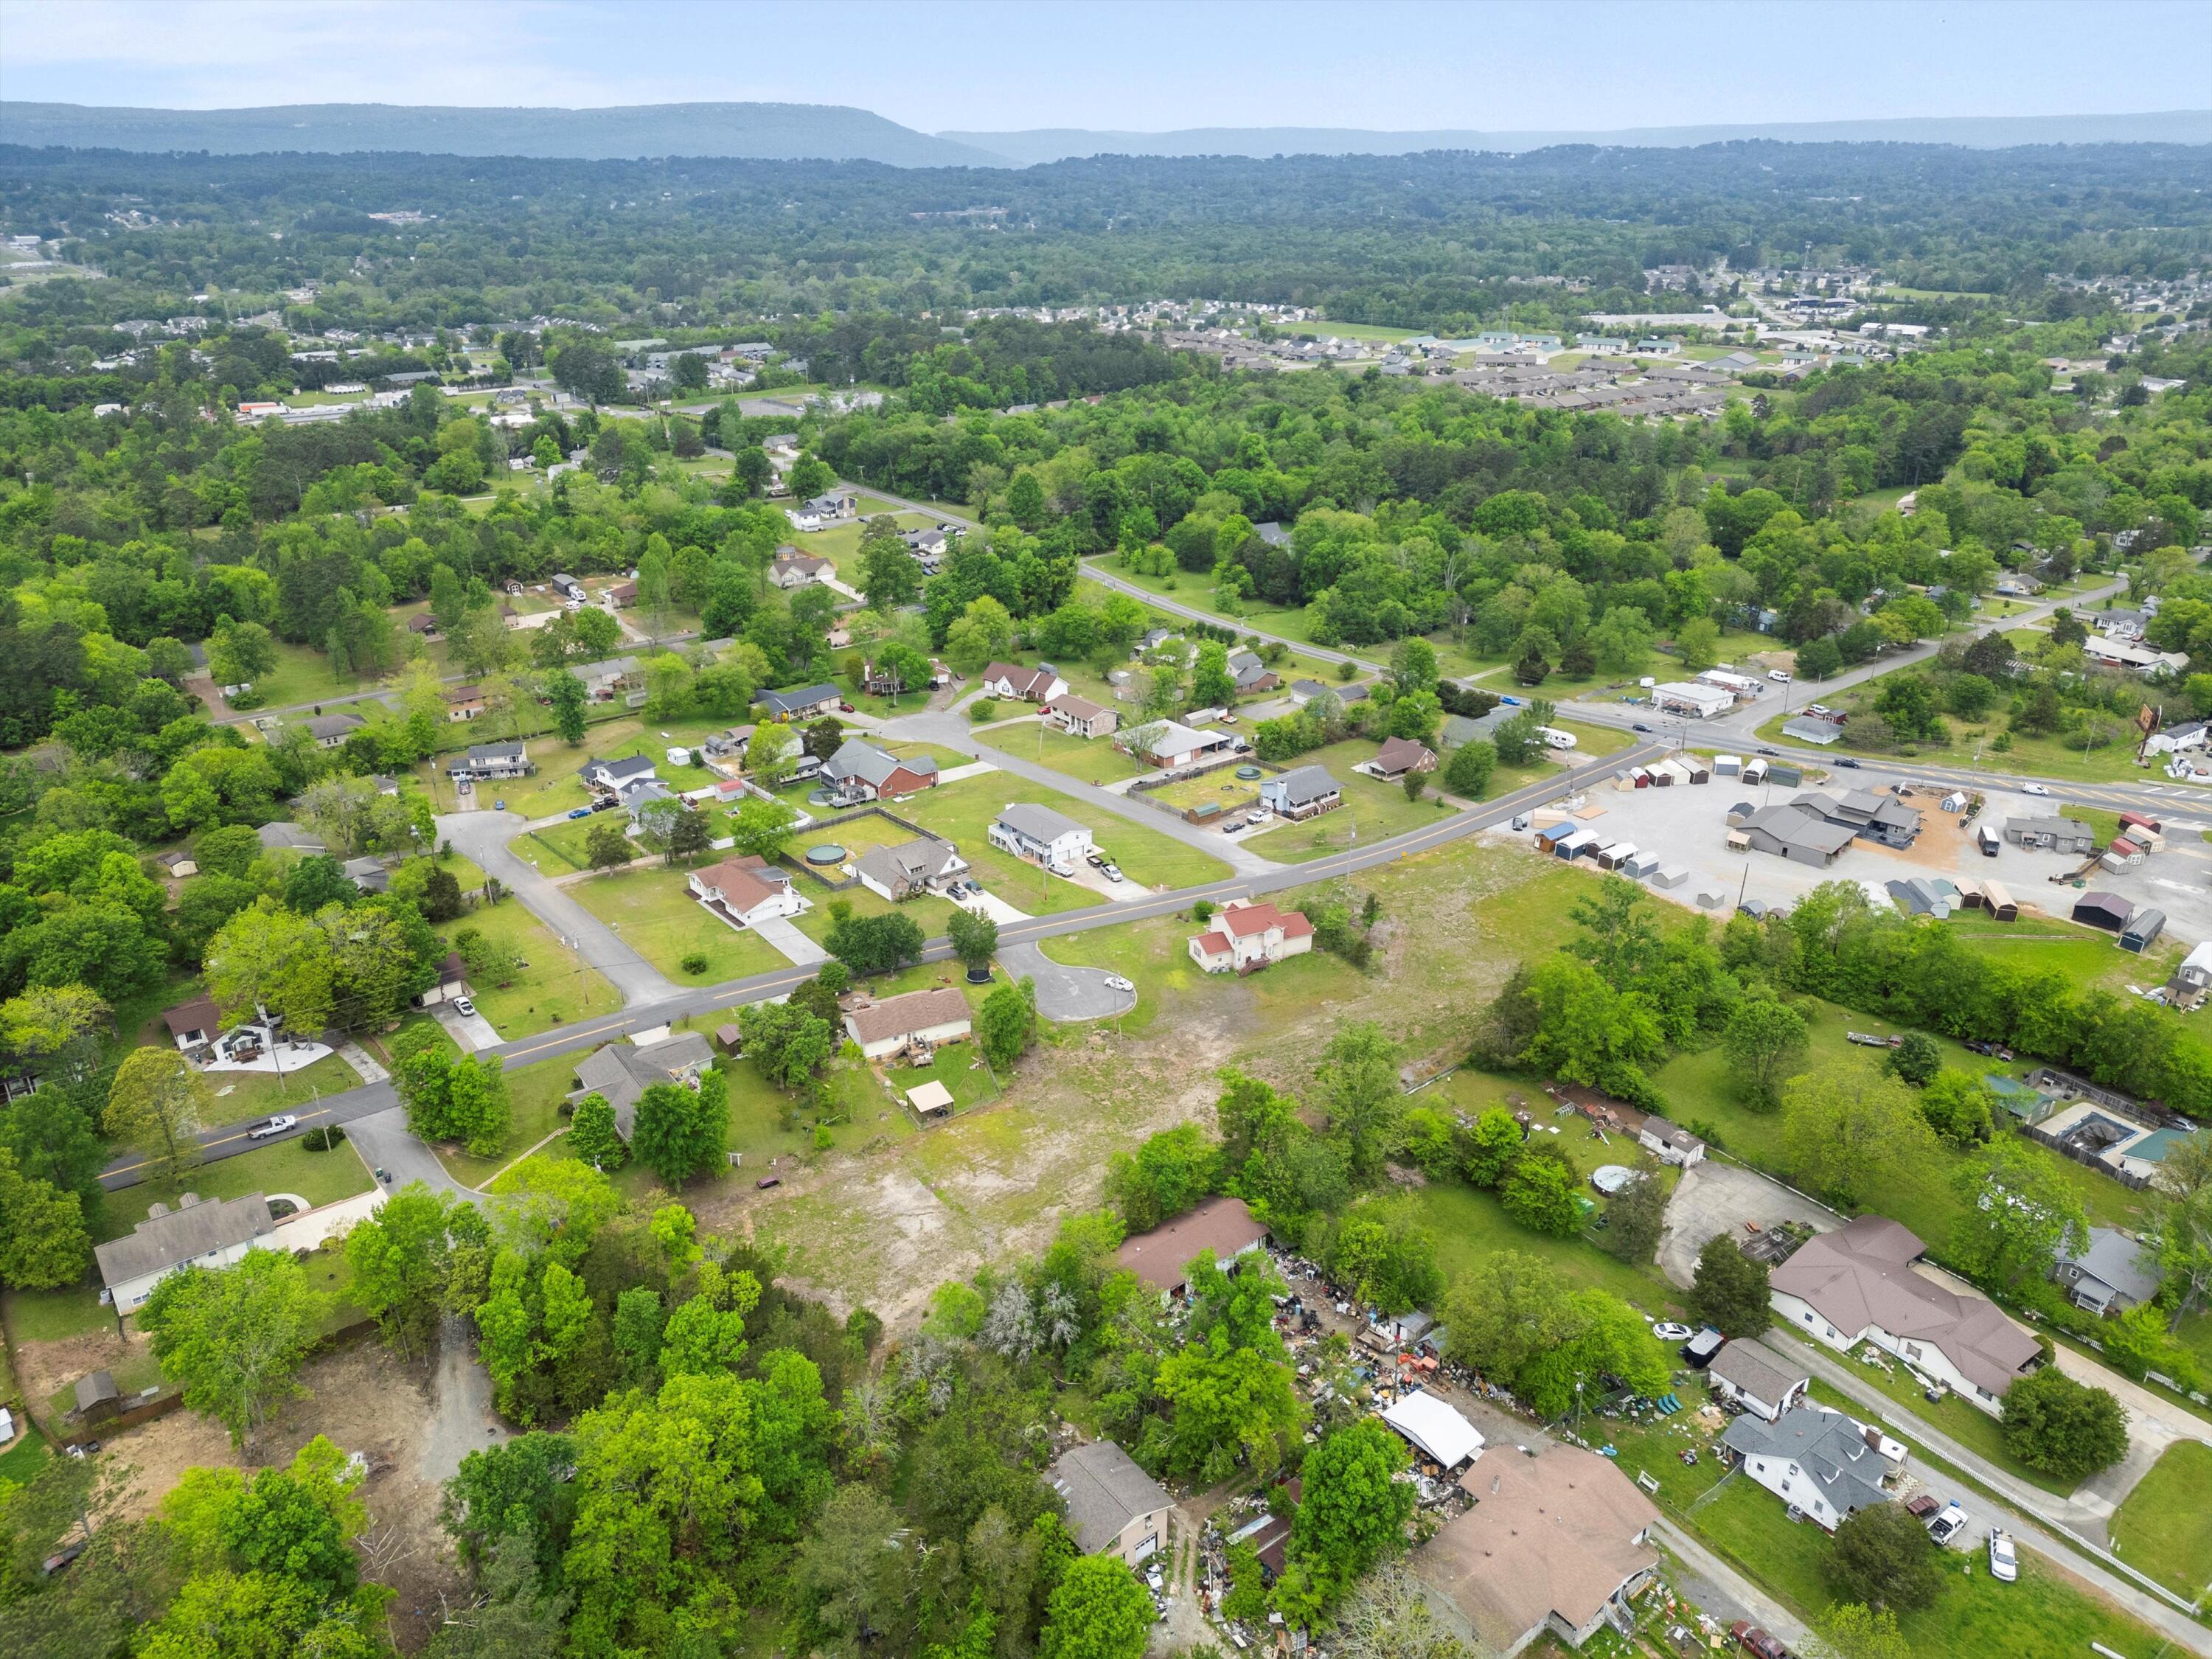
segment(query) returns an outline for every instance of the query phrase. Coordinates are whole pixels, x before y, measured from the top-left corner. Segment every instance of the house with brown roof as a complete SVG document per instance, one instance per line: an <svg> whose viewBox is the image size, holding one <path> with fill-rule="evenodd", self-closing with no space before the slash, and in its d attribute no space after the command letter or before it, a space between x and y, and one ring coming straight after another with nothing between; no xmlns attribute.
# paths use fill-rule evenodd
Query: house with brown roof
<svg viewBox="0 0 2212 1659"><path fill-rule="evenodd" d="M1374 776L1387 781L1398 781L1410 772L1428 773L1435 769L1438 760L1435 752L1416 740L1394 737L1384 742L1368 767Z"/></svg>
<svg viewBox="0 0 2212 1659"><path fill-rule="evenodd" d="M1274 904L1257 901L1232 902L1216 912L1209 929L1188 940L1188 952L1193 961L1207 973L1251 972L1288 957L1311 951L1314 927L1304 913L1279 910Z"/></svg>
<svg viewBox="0 0 2212 1659"><path fill-rule="evenodd" d="M1179 1294L1186 1285L1188 1264L1203 1251L1211 1251L1217 1263L1226 1264L1235 1257L1265 1244L1269 1236L1267 1227L1255 1218L1243 1200L1219 1195L1146 1233L1127 1237L1115 1253L1115 1266L1131 1270L1147 1287L1168 1295Z"/></svg>
<svg viewBox="0 0 2212 1659"><path fill-rule="evenodd" d="M434 615L426 611L410 617L405 624L408 631L421 637L427 642L434 642L442 636Z"/></svg>
<svg viewBox="0 0 2212 1659"><path fill-rule="evenodd" d="M712 914L738 928L750 927L761 921L795 915L811 907L809 900L797 891L788 874L769 864L760 855L742 855L693 872L687 882L688 890Z"/></svg>
<svg viewBox="0 0 2212 1659"><path fill-rule="evenodd" d="M180 1052L211 1045L220 1033L220 1014L211 1000L204 996L166 1010L162 1018Z"/></svg>
<svg viewBox="0 0 2212 1659"><path fill-rule="evenodd" d="M1926 1247L1909 1230L1887 1218L1869 1214L1856 1218L1836 1231L1814 1236L1770 1273L1771 1301L1780 1321L1800 1333L1843 1352L1869 1341L1995 1416L2009 1386L2040 1362L2039 1345L1991 1302L1956 1291L1914 1268Z"/></svg>
<svg viewBox="0 0 2212 1659"><path fill-rule="evenodd" d="M930 1046L967 1039L973 1029L967 998L956 988L943 987L909 993L848 1012L843 1018L846 1031L867 1059L880 1059L894 1054L910 1045Z"/></svg>
<svg viewBox="0 0 2212 1659"><path fill-rule="evenodd" d="M1044 708L1044 719L1066 733L1088 739L1113 734L1118 727L1119 712L1071 694L1064 694L1052 700Z"/></svg>
<svg viewBox="0 0 2212 1659"><path fill-rule="evenodd" d="M1002 662L993 662L985 670L979 684L987 695L1004 698L1015 698L1043 705L1065 696L1069 689L1066 682L1048 663L1033 669Z"/></svg>
<svg viewBox="0 0 2212 1659"><path fill-rule="evenodd" d="M119 1317L141 1307L163 1278L185 1265L222 1267L240 1261L252 1248L276 1248L270 1238L276 1224L266 1198L258 1191L233 1200L202 1200L196 1193L185 1193L175 1210L157 1201L130 1235L95 1246L94 1255L110 1299Z"/></svg>
<svg viewBox="0 0 2212 1659"><path fill-rule="evenodd" d="M1660 1559L1649 1538L1658 1510L1610 1460L1580 1448L1555 1444L1535 1456L1492 1455L1472 1464L1457 1483L1475 1502L1413 1554L1409 1567L1443 1627L1483 1650L1509 1658L1548 1634L1577 1649L1609 1622L1626 1635L1634 1628L1631 1599L1651 1580Z"/></svg>
<svg viewBox="0 0 2212 1659"><path fill-rule="evenodd" d="M442 694L447 710L448 721L460 721L476 719L485 712L486 703L481 687L471 684L449 688Z"/></svg>

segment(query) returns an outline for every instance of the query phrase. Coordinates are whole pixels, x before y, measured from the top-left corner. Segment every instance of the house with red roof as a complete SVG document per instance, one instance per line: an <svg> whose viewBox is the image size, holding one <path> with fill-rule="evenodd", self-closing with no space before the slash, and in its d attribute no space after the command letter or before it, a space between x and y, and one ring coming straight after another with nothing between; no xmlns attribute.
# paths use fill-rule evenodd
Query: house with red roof
<svg viewBox="0 0 2212 1659"><path fill-rule="evenodd" d="M1232 902L1214 914L1210 930L1188 940L1188 951L1194 962L1207 973L1249 973L1286 957L1307 953L1312 949L1313 927L1307 916L1296 911L1284 912L1271 903L1249 901Z"/></svg>
<svg viewBox="0 0 2212 1659"><path fill-rule="evenodd" d="M711 913L738 927L749 927L763 919L792 916L811 907L807 899L795 891L788 875L755 854L730 859L695 872L689 878L688 889Z"/></svg>

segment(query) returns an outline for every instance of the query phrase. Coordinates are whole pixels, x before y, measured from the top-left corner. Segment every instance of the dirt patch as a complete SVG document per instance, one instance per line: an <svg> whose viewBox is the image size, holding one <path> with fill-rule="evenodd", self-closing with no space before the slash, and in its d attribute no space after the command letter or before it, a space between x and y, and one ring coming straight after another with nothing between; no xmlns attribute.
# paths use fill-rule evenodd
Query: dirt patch
<svg viewBox="0 0 2212 1659"><path fill-rule="evenodd" d="M18 1342L12 1348L13 1364L24 1403L50 1431L59 1426L49 1419L44 1402L57 1391L94 1370L121 1370L130 1361L148 1353L143 1338L119 1339L112 1328L102 1333L58 1340Z"/></svg>
<svg viewBox="0 0 2212 1659"><path fill-rule="evenodd" d="M403 1649L420 1649L442 1619L445 1600L459 1593L462 1583L447 1537L438 1522L439 1486L422 1472L434 1421L425 1367L406 1365L371 1340L312 1359L301 1374L307 1395L289 1403L262 1437L252 1462L240 1457L220 1425L186 1409L108 1439L99 1455L130 1468L118 1507L127 1516L149 1514L190 1468L226 1466L249 1469L286 1462L316 1433L368 1458L372 1469L362 1492L373 1522L363 1549L365 1574L398 1590L392 1609L392 1632Z"/></svg>

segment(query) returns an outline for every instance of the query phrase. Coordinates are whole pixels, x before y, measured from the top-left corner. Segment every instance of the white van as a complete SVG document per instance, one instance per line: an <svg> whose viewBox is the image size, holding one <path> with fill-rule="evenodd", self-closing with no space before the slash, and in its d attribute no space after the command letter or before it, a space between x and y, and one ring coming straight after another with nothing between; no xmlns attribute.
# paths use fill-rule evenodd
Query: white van
<svg viewBox="0 0 2212 1659"><path fill-rule="evenodd" d="M1792 676L1790 672L1778 669L1769 671L1768 678L1773 682L1785 684L1792 683Z"/></svg>

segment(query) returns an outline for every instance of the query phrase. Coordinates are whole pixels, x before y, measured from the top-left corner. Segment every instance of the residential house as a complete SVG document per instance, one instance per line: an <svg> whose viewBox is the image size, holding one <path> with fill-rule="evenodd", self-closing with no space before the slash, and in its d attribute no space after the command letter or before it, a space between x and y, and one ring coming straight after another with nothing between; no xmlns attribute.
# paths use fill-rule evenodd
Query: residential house
<svg viewBox="0 0 2212 1659"><path fill-rule="evenodd" d="M1735 1419L1723 1433L1721 1443L1745 1474L1783 1498L1790 1507L1832 1533L1850 1513L1896 1501L1889 1485L1902 1472L1907 1448L1840 1412L1801 1401L1771 1419L1751 1413Z"/></svg>
<svg viewBox="0 0 2212 1659"><path fill-rule="evenodd" d="M1069 689L1066 682L1048 663L1032 669L1002 662L993 662L984 671L979 684L987 696L1011 698L1043 704L1066 695Z"/></svg>
<svg viewBox="0 0 2212 1659"><path fill-rule="evenodd" d="M1313 946L1312 922L1301 912L1279 910L1274 904L1256 901L1234 901L1215 913L1208 930L1190 939L1187 948L1193 961L1207 973L1250 972L1288 957L1309 953Z"/></svg>
<svg viewBox="0 0 2212 1659"><path fill-rule="evenodd" d="M295 821L278 821L257 827L256 836L265 851L291 851L305 855L320 854L326 851L325 844L316 836Z"/></svg>
<svg viewBox="0 0 2212 1659"><path fill-rule="evenodd" d="M1253 525L1254 532L1261 542L1271 548L1282 548L1291 546L1292 540L1292 531L1278 521L1267 521Z"/></svg>
<svg viewBox="0 0 2212 1659"><path fill-rule="evenodd" d="M1064 1504L1068 1528L1084 1554L1113 1554L1133 1569L1159 1550L1165 1540L1173 1498L1114 1442L1106 1440L1071 1447L1045 1470L1044 1481Z"/></svg>
<svg viewBox="0 0 2212 1659"><path fill-rule="evenodd" d="M130 1234L96 1246L94 1251L107 1298L119 1317L137 1310L167 1275L187 1264L215 1268L234 1264L256 1248L276 1248L270 1237L276 1225L265 1197L258 1191L234 1200L204 1200L188 1191L174 1209L156 1201Z"/></svg>
<svg viewBox="0 0 2212 1659"><path fill-rule="evenodd" d="M610 1043L594 1051L576 1066L573 1078L578 1086L567 1096L571 1105L596 1092L614 1108L617 1132L627 1142L634 1133L636 1104L647 1087L659 1084L678 1084L696 1088L700 1073L713 1063L714 1054L707 1038L699 1033L684 1033L642 1047L626 1042Z"/></svg>
<svg viewBox="0 0 2212 1659"><path fill-rule="evenodd" d="M410 617L405 625L408 631L428 642L434 642L443 637L434 616L426 611Z"/></svg>
<svg viewBox="0 0 2212 1659"><path fill-rule="evenodd" d="M708 760L728 759L740 756L757 727L751 724L744 724L710 734L702 741L702 752Z"/></svg>
<svg viewBox="0 0 2212 1659"><path fill-rule="evenodd" d="M1659 1511L1613 1462L1577 1447L1555 1443L1533 1456L1492 1455L1468 1468L1457 1485L1475 1501L1412 1555L1409 1567L1443 1629L1480 1650L1509 1659L1548 1635L1577 1649L1608 1625L1623 1632L1635 1628L1632 1600L1655 1577L1660 1556L1649 1540Z"/></svg>
<svg viewBox="0 0 2212 1659"><path fill-rule="evenodd" d="M1707 1382L1724 1401L1772 1423L1808 1397L1810 1373L1802 1363L1751 1338L1728 1341L1707 1364Z"/></svg>
<svg viewBox="0 0 2212 1659"><path fill-rule="evenodd" d="M357 890L365 894L376 894L389 890L390 874L377 858L365 856L346 861L342 867L344 874L352 880Z"/></svg>
<svg viewBox="0 0 2212 1659"><path fill-rule="evenodd" d="M2097 846L2095 833L2090 825L2080 820L2057 817L2008 817L2002 831L2006 841L2027 848L2086 856Z"/></svg>
<svg viewBox="0 0 2212 1659"><path fill-rule="evenodd" d="M454 780L486 781L526 777L536 770L527 758L526 744L520 741L472 746L447 762L449 776Z"/></svg>
<svg viewBox="0 0 2212 1659"><path fill-rule="evenodd" d="M768 718L781 720L805 720L839 712L842 703L842 694L836 685L823 683L786 691L763 691L757 695L756 702L763 708Z"/></svg>
<svg viewBox="0 0 2212 1659"><path fill-rule="evenodd" d="M861 885L885 900L898 902L923 893L941 890L942 884L965 875L970 867L951 843L927 836L896 846L870 848L855 860L855 871Z"/></svg>
<svg viewBox="0 0 2212 1659"><path fill-rule="evenodd" d="M179 879L197 874L198 867L191 853L185 850L176 850L158 855L154 861L164 876Z"/></svg>
<svg viewBox="0 0 2212 1659"><path fill-rule="evenodd" d="M921 1050L968 1038L973 1028L968 1000L956 988L942 987L906 994L849 1011L844 1016L845 1030L868 1060L885 1058L912 1046Z"/></svg>
<svg viewBox="0 0 2212 1659"><path fill-rule="evenodd" d="M1383 742L1369 767L1373 775L1386 781L1398 781L1409 773L1430 773L1435 769L1438 761L1436 753L1417 740L1400 738L1392 738Z"/></svg>
<svg viewBox="0 0 2212 1659"><path fill-rule="evenodd" d="M2169 1006L2188 1012L2203 1004L2212 992L2212 940L2196 945L2179 963L2166 985Z"/></svg>
<svg viewBox="0 0 2212 1659"><path fill-rule="evenodd" d="M648 756L643 755L608 759L589 758L580 769L579 777L589 789L619 797L625 790L636 784L657 779L656 763Z"/></svg>
<svg viewBox="0 0 2212 1659"><path fill-rule="evenodd" d="M1638 1134L1638 1145L1662 1163L1686 1168L1704 1160L1707 1148L1700 1138L1656 1115L1647 1115Z"/></svg>
<svg viewBox="0 0 2212 1659"><path fill-rule="evenodd" d="M1237 1257L1267 1244L1269 1231L1240 1199L1218 1195L1149 1231L1126 1238L1115 1255L1115 1266L1132 1271L1145 1285L1164 1295L1177 1295L1185 1289L1188 1265L1203 1251L1210 1251L1218 1264L1226 1266Z"/></svg>
<svg viewBox="0 0 2212 1659"><path fill-rule="evenodd" d="M368 723L362 717L349 711L342 710L336 713L313 717L304 723L318 749L331 750L340 747L354 732L362 729Z"/></svg>
<svg viewBox="0 0 2212 1659"><path fill-rule="evenodd" d="M905 757L895 757L859 738L847 738L821 769L821 775L836 794L856 800L890 799L935 786L938 769L933 757L924 755Z"/></svg>
<svg viewBox="0 0 2212 1659"><path fill-rule="evenodd" d="M1119 712L1071 694L1063 694L1045 705L1044 719L1069 734L1089 739L1114 734L1119 725Z"/></svg>
<svg viewBox="0 0 2212 1659"><path fill-rule="evenodd" d="M1087 827L1049 808L1032 803L1014 803L1007 805L988 827L988 836L991 846L1063 875L1072 874L1094 847L1093 834Z"/></svg>
<svg viewBox="0 0 2212 1659"><path fill-rule="evenodd" d="M764 920L797 915L810 908L810 902L795 890L790 875L757 855L736 856L690 874L686 886L710 913L740 927L750 927Z"/></svg>
<svg viewBox="0 0 2212 1659"><path fill-rule="evenodd" d="M1164 770L1177 770L1205 760L1236 752L1242 746L1240 738L1224 730L1200 731L1168 720L1120 731L1115 746Z"/></svg>
<svg viewBox="0 0 2212 1659"><path fill-rule="evenodd" d="M1781 1322L1843 1352L1868 1340L1994 1415L2010 1384L2041 1361L2035 1340L2011 1322L1993 1303L1954 1291L1912 1269L1925 1248L1916 1236L1895 1221L1870 1213L1856 1218L1835 1231L1817 1235L1770 1273L1771 1299Z"/></svg>
<svg viewBox="0 0 2212 1659"><path fill-rule="evenodd" d="M836 566L831 560L805 555L794 550L787 553L778 552L767 572L769 580L780 589L791 590L816 583L825 583L836 576Z"/></svg>
<svg viewBox="0 0 2212 1659"><path fill-rule="evenodd" d="M611 701L619 696L632 702L641 702L645 695L643 665L635 656L623 656L574 667L569 671L586 685L587 695L592 701Z"/></svg>
<svg viewBox="0 0 2212 1659"><path fill-rule="evenodd" d="M1259 790L1261 802L1280 817L1295 821L1310 818L1335 809L1343 804L1341 787L1322 765L1308 764L1261 781Z"/></svg>
<svg viewBox="0 0 2212 1659"><path fill-rule="evenodd" d="M1786 738L1825 747L1839 740L1844 733L1844 727L1837 722L1822 717L1801 715L1793 717L1784 723L1781 733Z"/></svg>
<svg viewBox="0 0 2212 1659"><path fill-rule="evenodd" d="M2091 635L2081 647L2087 659L2111 666L2127 668L2147 677L2163 672L2179 674L2190 665L2186 653L2157 651L2150 647L2120 639Z"/></svg>
<svg viewBox="0 0 2212 1659"><path fill-rule="evenodd" d="M1281 683L1279 678L1264 664L1257 654L1249 650L1237 650L1228 656L1227 665L1238 695L1255 694L1275 690Z"/></svg>
<svg viewBox="0 0 2212 1659"><path fill-rule="evenodd" d="M609 607L616 610L635 605L639 590L636 581L631 580L617 584L607 590L603 597Z"/></svg>
<svg viewBox="0 0 2212 1659"><path fill-rule="evenodd" d="M484 713L487 706L482 689L475 685L463 685L445 690L442 695L447 711L447 717L449 722L475 720Z"/></svg>
<svg viewBox="0 0 2212 1659"><path fill-rule="evenodd" d="M2140 1241L2114 1228L2091 1226L2084 1247L2077 1252L2061 1248L2049 1277L2063 1289L2075 1305L2097 1315L2122 1311L2150 1302L2157 1293L2160 1279L2153 1258Z"/></svg>
<svg viewBox="0 0 2212 1659"><path fill-rule="evenodd" d="M166 1010L162 1018L179 1051L188 1051L211 1047L220 1033L220 1014L211 1000L204 996Z"/></svg>

